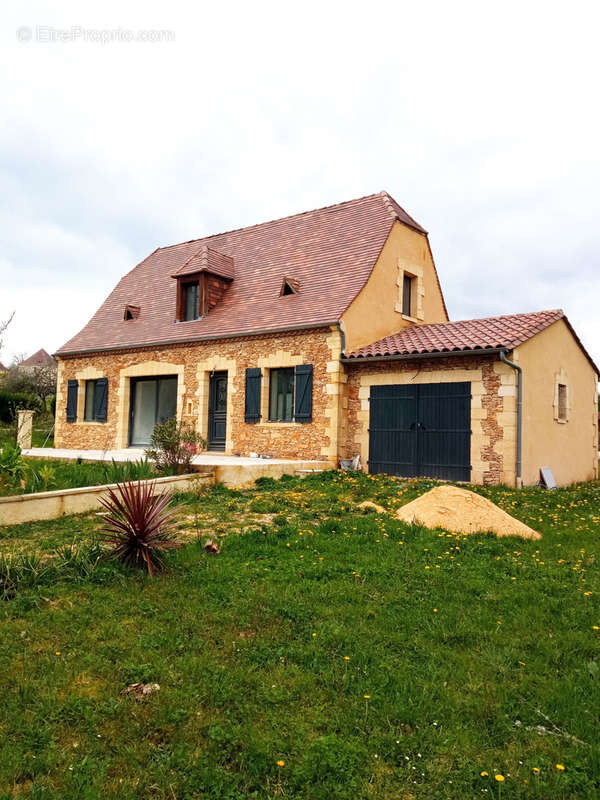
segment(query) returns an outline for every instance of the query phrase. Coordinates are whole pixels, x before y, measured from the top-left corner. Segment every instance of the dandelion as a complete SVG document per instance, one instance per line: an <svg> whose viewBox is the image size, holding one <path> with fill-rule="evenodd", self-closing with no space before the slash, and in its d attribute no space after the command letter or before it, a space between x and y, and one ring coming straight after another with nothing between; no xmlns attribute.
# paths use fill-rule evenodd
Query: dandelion
<svg viewBox="0 0 600 800"><path fill-rule="evenodd" d="M62 655L61 654L61 651L56 651L55 655L58 656Z"/></svg>
<svg viewBox="0 0 600 800"><path fill-rule="evenodd" d="M344 656L344 661L348 662L349 660L350 662L350 657L348 656Z"/></svg>
<svg viewBox="0 0 600 800"><path fill-rule="evenodd" d="M489 775L490 774L486 771L482 771L480 774L481 777L488 777Z"/></svg>
<svg viewBox="0 0 600 800"><path fill-rule="evenodd" d="M503 775L498 773L494 776L496 781L500 783L504 782L505 780L504 776Z"/></svg>
<svg viewBox="0 0 600 800"><path fill-rule="evenodd" d="M281 768L285 766L285 761L281 760L278 760L277 762L277 766Z"/></svg>
<svg viewBox="0 0 600 800"><path fill-rule="evenodd" d="M438 613L438 609L436 608L434 608L433 611L434 613Z"/></svg>
<svg viewBox="0 0 600 800"><path fill-rule="evenodd" d="M534 774L538 774L540 773L540 769L534 766L532 770Z"/></svg>
<svg viewBox="0 0 600 800"><path fill-rule="evenodd" d="M372 697L368 694L364 694L366 695L363 695L364 699L370 700L369 699Z"/></svg>
<svg viewBox="0 0 600 800"><path fill-rule="evenodd" d="M555 766L558 771L565 771L565 766L561 764L557 763Z"/></svg>
<svg viewBox="0 0 600 800"><path fill-rule="evenodd" d="M313 638L317 636L316 632L313 632L312 635Z"/></svg>

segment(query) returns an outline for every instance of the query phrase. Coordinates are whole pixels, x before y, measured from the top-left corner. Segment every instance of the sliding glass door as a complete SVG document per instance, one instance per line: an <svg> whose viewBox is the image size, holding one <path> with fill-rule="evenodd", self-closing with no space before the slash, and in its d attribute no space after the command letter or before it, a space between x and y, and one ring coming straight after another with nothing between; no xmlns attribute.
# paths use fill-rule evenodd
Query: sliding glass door
<svg viewBox="0 0 600 800"><path fill-rule="evenodd" d="M159 377L148 377L131 379L131 397L130 412L129 445L133 447L146 447L150 445L153 431L156 424L165 422L169 418L176 416L177 384L177 376L164 376Z"/></svg>

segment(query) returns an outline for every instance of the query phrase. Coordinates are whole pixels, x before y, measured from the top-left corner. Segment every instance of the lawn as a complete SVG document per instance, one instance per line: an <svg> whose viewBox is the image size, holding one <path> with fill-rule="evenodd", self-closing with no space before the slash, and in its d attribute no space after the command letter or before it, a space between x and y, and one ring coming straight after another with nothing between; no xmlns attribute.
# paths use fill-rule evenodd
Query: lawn
<svg viewBox="0 0 600 800"><path fill-rule="evenodd" d="M0 798L130 799L369 798L413 800L448 798L597 798L600 793L600 750L597 734L600 713L598 536L600 483L546 492L540 490L478 489L505 509L544 534L540 542L496 538L490 535L458 536L399 523L390 515L362 514L356 504L368 498L392 510L433 486L432 482L403 482L388 478L330 472L301 479L263 480L255 490L231 491L218 486L196 498L187 494L179 518L182 548L168 555L168 571L152 579L98 559L94 536L101 519L91 515L0 529L0 551L19 553L20 571L12 578L0 563L5 578L0 641ZM221 555L208 556L196 541L197 531L220 535ZM142 701L122 692L134 681L160 685Z"/></svg>
<svg viewBox="0 0 600 800"><path fill-rule="evenodd" d="M32 434L32 447L47 447L52 448L54 445L54 439L52 427L52 422L43 421L33 427ZM15 443L16 435L15 426L9 426L0 423L0 448L7 442Z"/></svg>
<svg viewBox="0 0 600 800"><path fill-rule="evenodd" d="M3 481L3 476L0 470L0 497L37 492L75 488L115 483L124 480L133 480L164 476L165 472L157 473L152 462L145 458L127 462L88 462L26 457L24 462L23 478L20 473L16 480Z"/></svg>

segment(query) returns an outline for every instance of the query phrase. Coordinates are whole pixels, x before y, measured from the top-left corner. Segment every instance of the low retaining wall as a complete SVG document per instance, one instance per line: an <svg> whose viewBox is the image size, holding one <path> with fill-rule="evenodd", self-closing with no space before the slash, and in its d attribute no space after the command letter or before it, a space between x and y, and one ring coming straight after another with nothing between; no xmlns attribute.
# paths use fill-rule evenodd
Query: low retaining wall
<svg viewBox="0 0 600 800"><path fill-rule="evenodd" d="M196 474L203 474L204 469L211 471L215 477L215 482L230 488L240 489L253 487L256 480L261 477L267 477L278 479L285 475L298 475L303 477L313 472L321 472L326 470L335 469L335 465L327 461L275 461L256 459L256 463L251 465L230 463L205 466L193 464L192 468L196 470Z"/></svg>
<svg viewBox="0 0 600 800"><path fill-rule="evenodd" d="M48 519L54 519L64 515L83 513L101 508L100 497L110 488L115 488L117 484L94 486L19 495L0 498L0 526L4 526ZM158 492L189 491L193 482L201 481L203 485L212 485L216 482L213 471L206 473L196 473L192 475L171 476L154 479ZM141 481L147 483L152 481Z"/></svg>

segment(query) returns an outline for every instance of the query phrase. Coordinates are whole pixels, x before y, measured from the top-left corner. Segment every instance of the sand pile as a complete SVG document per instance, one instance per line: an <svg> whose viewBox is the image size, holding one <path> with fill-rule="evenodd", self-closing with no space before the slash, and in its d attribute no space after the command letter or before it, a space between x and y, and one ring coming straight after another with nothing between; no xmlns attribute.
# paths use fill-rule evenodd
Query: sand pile
<svg viewBox="0 0 600 800"><path fill-rule="evenodd" d="M438 486L399 509L396 515L398 519L411 523L419 523L428 528L442 528L448 531L467 534L483 532L494 532L498 537L511 536L518 536L531 539L540 539L542 535L511 516L487 499L470 491L453 486Z"/></svg>

